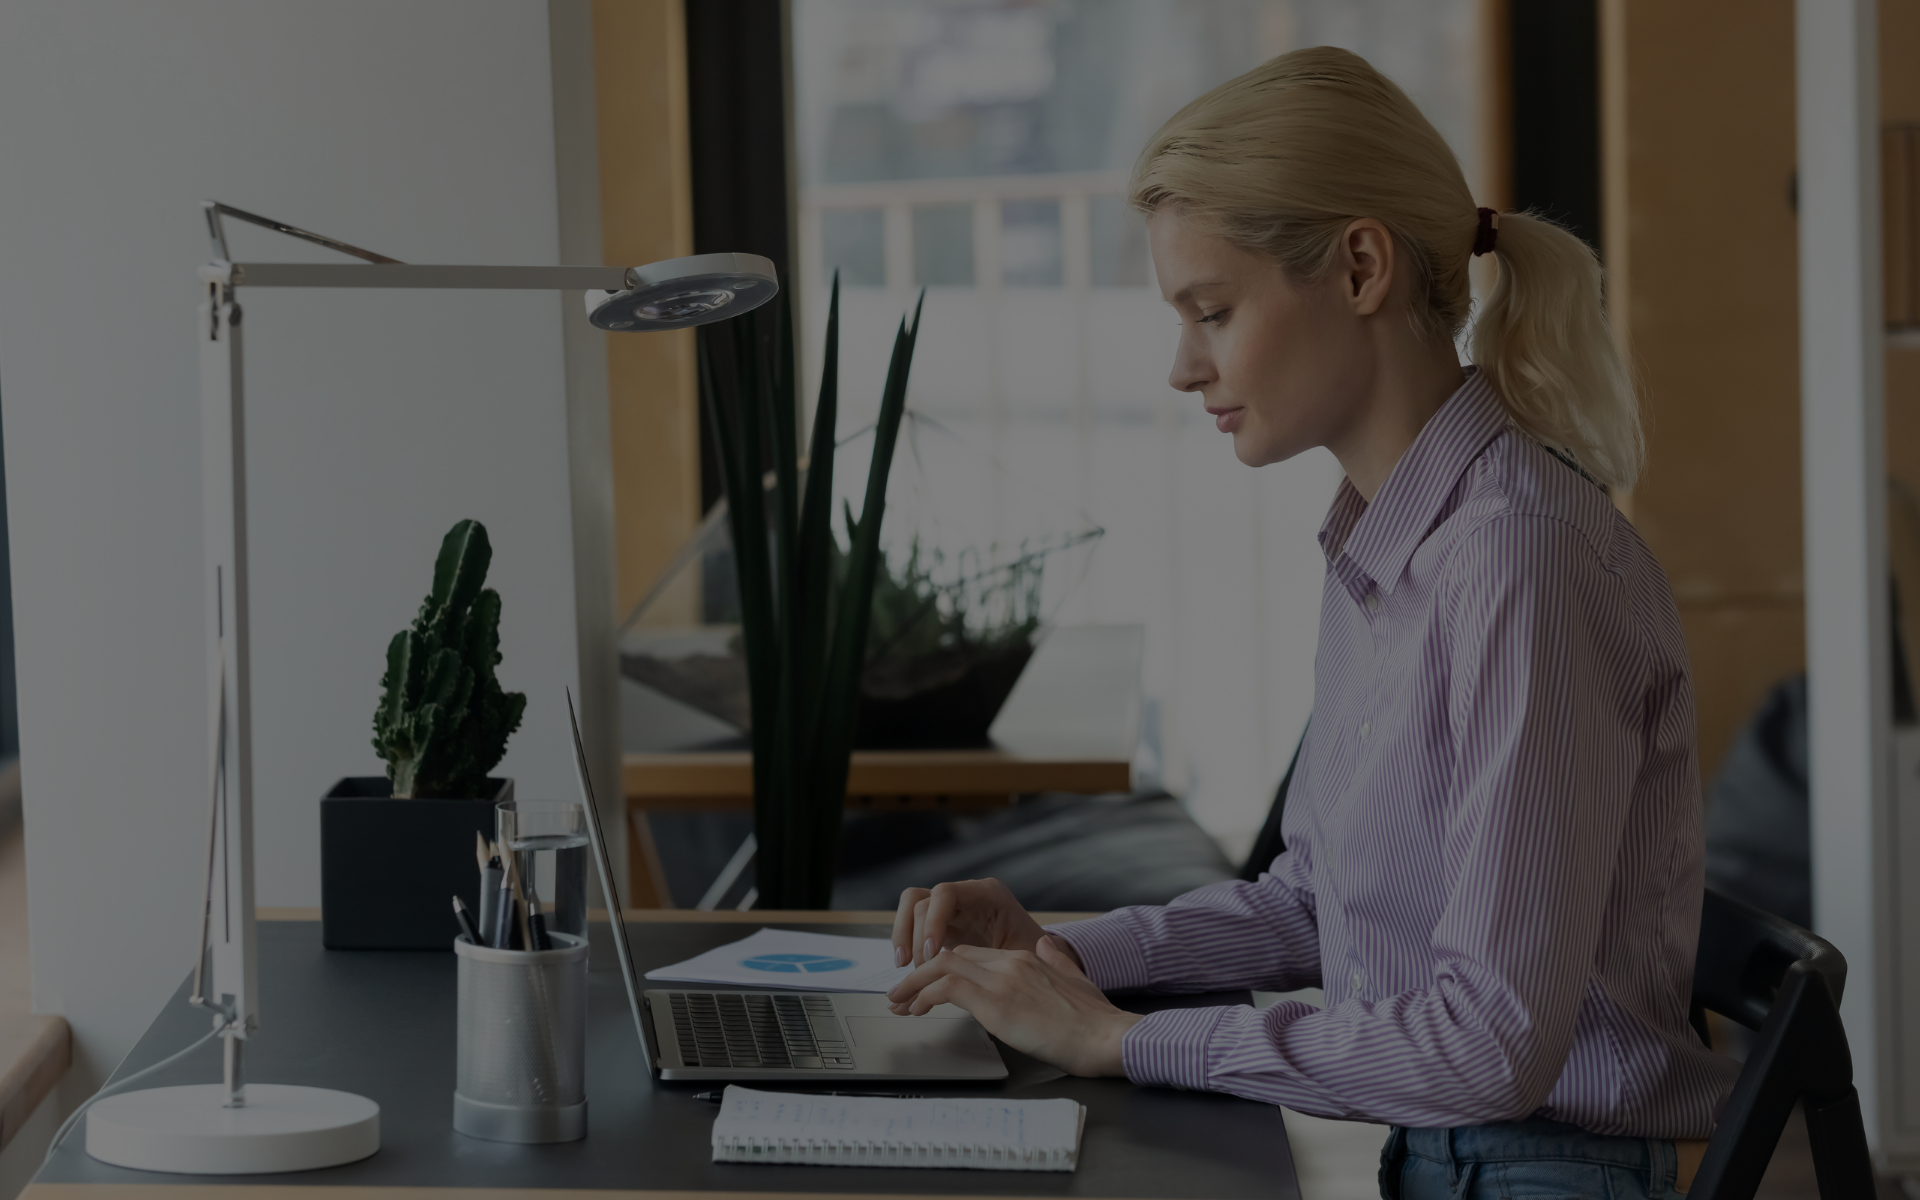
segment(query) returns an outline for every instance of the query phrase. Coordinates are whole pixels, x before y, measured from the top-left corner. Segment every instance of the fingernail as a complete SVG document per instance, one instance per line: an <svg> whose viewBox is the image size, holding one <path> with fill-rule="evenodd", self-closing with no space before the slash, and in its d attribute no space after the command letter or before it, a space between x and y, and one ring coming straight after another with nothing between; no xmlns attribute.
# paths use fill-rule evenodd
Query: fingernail
<svg viewBox="0 0 1920 1200"><path fill-rule="evenodd" d="M923 941L923 952L925 960L930 960L935 957L936 953L933 943L930 938Z"/></svg>
<svg viewBox="0 0 1920 1200"><path fill-rule="evenodd" d="M908 956L904 947L896 946L894 949L894 963L896 968L907 966Z"/></svg>

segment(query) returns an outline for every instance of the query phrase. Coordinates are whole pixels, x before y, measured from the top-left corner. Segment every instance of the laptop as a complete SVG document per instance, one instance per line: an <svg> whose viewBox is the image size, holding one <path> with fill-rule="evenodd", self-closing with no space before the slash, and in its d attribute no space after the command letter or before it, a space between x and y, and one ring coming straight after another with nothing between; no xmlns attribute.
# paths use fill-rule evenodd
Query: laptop
<svg viewBox="0 0 1920 1200"><path fill-rule="evenodd" d="M991 1038L973 1017L953 1005L942 1005L919 1017L896 1017L881 994L643 988L629 949L611 864L595 806L586 756L569 688L567 698L577 778L632 1016L653 1076L667 1080L710 1081L990 1081L1006 1078L1008 1070Z"/></svg>

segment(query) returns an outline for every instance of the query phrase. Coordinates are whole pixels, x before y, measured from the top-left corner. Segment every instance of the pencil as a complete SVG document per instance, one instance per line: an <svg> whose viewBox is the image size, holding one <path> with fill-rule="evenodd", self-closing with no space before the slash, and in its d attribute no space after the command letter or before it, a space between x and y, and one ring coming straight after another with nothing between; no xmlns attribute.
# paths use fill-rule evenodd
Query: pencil
<svg viewBox="0 0 1920 1200"><path fill-rule="evenodd" d="M505 856L506 877L513 899L512 911L519 928L522 949L530 950L535 948L532 939L522 881L517 866L517 855L510 853Z"/></svg>

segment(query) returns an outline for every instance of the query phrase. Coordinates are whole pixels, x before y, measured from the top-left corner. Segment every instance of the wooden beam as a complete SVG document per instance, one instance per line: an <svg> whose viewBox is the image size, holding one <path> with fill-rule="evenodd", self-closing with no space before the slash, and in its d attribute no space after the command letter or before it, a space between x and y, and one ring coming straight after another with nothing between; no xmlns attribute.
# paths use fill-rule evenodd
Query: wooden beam
<svg viewBox="0 0 1920 1200"><path fill-rule="evenodd" d="M1770 684L1803 668L1797 228L1791 192L1795 168L1792 0L1716 0L1678 5L1656 0L1601 0L1603 202L1608 304L1616 336L1640 384L1648 420L1649 462L1625 509L1666 570L1678 601L1694 677L1701 773L1709 781Z"/></svg>
<svg viewBox="0 0 1920 1200"><path fill-rule="evenodd" d="M1479 0L1477 16L1480 61L1477 100L1480 152L1479 178L1469 181L1481 205L1507 212L1512 206L1513 127L1511 55L1511 0Z"/></svg>
<svg viewBox="0 0 1920 1200"><path fill-rule="evenodd" d="M684 11L682 0L594 0L593 13L603 257L609 264L638 265L694 253L688 140ZM617 576L617 620L637 601L699 521L699 431L693 334L691 330L607 337ZM671 615L685 621L697 616L689 611Z"/></svg>

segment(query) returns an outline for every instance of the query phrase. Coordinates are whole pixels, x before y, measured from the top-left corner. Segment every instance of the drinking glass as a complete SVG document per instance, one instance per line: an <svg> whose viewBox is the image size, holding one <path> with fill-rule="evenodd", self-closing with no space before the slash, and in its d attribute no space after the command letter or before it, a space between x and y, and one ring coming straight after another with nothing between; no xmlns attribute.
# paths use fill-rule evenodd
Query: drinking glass
<svg viewBox="0 0 1920 1200"><path fill-rule="evenodd" d="M496 805L497 838L503 851L513 854L523 888L530 890L539 903L548 930L585 937L587 930L586 885L590 845L583 806L576 802L532 800L506 800Z"/></svg>

